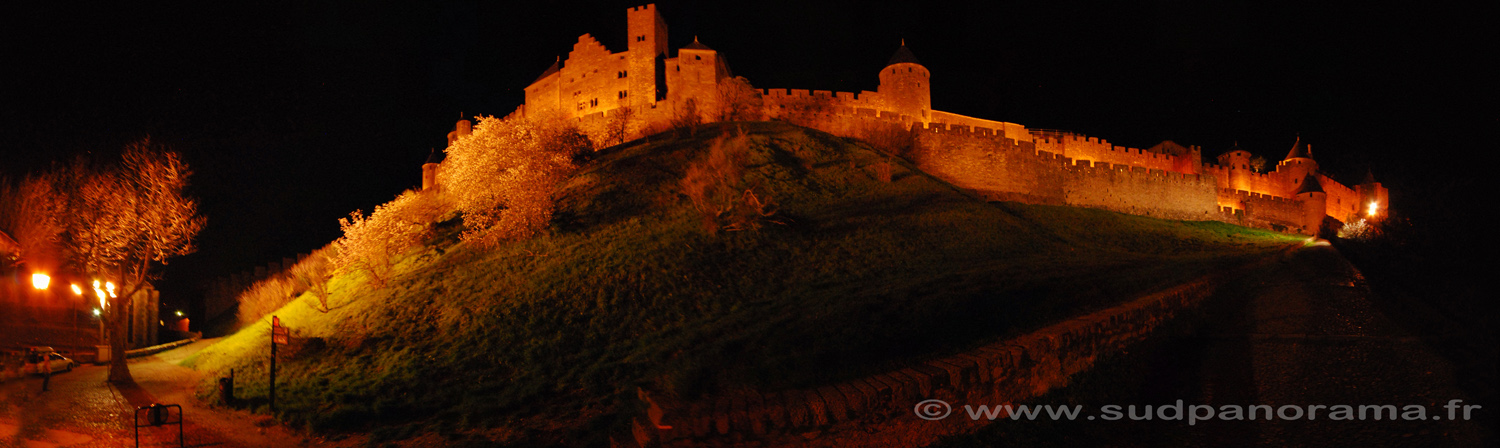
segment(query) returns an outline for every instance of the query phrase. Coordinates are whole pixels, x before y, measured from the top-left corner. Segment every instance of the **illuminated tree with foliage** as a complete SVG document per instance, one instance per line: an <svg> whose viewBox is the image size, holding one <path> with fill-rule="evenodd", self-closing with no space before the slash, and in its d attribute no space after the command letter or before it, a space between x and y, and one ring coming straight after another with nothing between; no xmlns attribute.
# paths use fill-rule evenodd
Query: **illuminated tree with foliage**
<svg viewBox="0 0 1500 448"><path fill-rule="evenodd" d="M193 238L204 228L206 218L198 214L196 201L185 194L191 172L179 155L145 139L126 146L118 166L93 167L80 159L63 174L69 187L67 215L64 221L68 244L77 265L92 274L107 278L118 284L117 294L109 299L105 314L113 355L108 380L125 383L131 380L124 356L128 315L132 299L153 279L153 269L166 263L168 259L194 252Z"/></svg>
<svg viewBox="0 0 1500 448"><path fill-rule="evenodd" d="M378 206L368 217L358 210L352 212L348 218L342 218L338 221L345 235L333 243L335 253L332 257L336 272L364 272L374 286L383 287L389 280L396 256L420 243L431 232L431 225L442 212L437 195L408 190L390 202Z"/></svg>
<svg viewBox="0 0 1500 448"><path fill-rule="evenodd" d="M455 208L462 213L465 229L462 240L482 244L495 244L501 241L529 236L544 228L550 220L553 210L552 192L557 185L576 169L575 156L594 150L588 137L562 119L502 119L482 116L470 135L459 139L446 149L447 155L439 174L439 182L452 200Z"/></svg>
<svg viewBox="0 0 1500 448"><path fill-rule="evenodd" d="M59 261L59 244L63 229L61 220L64 215L64 202L54 185L54 174L29 175L15 183L0 178L0 265L41 264L55 263Z"/></svg>

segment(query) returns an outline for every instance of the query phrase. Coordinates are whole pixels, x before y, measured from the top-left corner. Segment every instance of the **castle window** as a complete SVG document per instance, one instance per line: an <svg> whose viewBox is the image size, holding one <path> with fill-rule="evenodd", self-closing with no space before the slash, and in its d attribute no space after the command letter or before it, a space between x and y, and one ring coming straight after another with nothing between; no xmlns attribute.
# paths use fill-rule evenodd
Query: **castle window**
<svg viewBox="0 0 1500 448"><path fill-rule="evenodd" d="M701 60L701 55L695 55L695 60Z"/></svg>
<svg viewBox="0 0 1500 448"><path fill-rule="evenodd" d="M597 107L598 103L598 100L596 99L592 99L590 103L590 106L593 107Z"/></svg>
<svg viewBox="0 0 1500 448"><path fill-rule="evenodd" d="M640 42L644 42L646 37L645 35L641 35L637 37L637 41Z"/></svg>

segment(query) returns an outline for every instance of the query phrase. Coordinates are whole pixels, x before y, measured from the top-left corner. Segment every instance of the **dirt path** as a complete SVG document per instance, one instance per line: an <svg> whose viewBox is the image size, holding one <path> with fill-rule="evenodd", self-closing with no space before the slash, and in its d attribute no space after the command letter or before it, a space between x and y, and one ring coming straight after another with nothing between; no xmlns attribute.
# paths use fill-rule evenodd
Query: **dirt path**
<svg viewBox="0 0 1500 448"><path fill-rule="evenodd" d="M246 412L210 407L196 398L197 388L204 380L203 373L176 364L217 340L204 340L153 356L130 360L130 367L135 384L115 385L105 382L107 366L81 366L71 372L54 375L48 391L42 392L40 377L9 382L0 387L0 447L121 447L134 445L133 409L154 403L179 404L184 409L182 434L186 446L205 447L341 446L348 443L336 444L270 424L264 416L255 416ZM141 429L141 446L176 446L178 434L175 427Z"/></svg>

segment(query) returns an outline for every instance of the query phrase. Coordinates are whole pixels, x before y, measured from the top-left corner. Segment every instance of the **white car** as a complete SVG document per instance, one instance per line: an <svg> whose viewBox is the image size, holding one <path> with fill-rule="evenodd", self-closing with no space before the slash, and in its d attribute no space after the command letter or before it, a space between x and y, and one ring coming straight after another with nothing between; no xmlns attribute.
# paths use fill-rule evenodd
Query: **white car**
<svg viewBox="0 0 1500 448"><path fill-rule="evenodd" d="M70 371L79 363L45 347L44 350L33 349L28 351L26 358L26 363L23 365L22 374L44 374L42 367L42 362L46 357L51 359L51 368L53 373Z"/></svg>

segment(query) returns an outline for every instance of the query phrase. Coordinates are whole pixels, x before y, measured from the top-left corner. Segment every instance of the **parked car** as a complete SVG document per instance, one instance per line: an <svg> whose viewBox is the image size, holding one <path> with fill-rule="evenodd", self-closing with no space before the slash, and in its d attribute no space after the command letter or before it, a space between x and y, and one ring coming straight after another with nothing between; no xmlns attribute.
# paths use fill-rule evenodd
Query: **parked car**
<svg viewBox="0 0 1500 448"><path fill-rule="evenodd" d="M25 362L22 369L22 374L45 374L42 369L43 361L50 357L51 360L51 368L53 373L70 371L79 364L73 360L58 353L50 347L32 347L27 350Z"/></svg>

